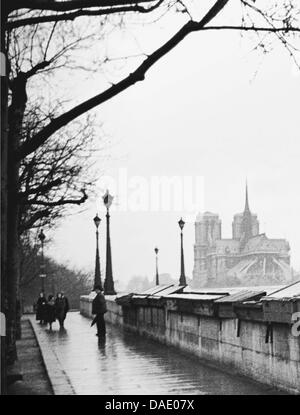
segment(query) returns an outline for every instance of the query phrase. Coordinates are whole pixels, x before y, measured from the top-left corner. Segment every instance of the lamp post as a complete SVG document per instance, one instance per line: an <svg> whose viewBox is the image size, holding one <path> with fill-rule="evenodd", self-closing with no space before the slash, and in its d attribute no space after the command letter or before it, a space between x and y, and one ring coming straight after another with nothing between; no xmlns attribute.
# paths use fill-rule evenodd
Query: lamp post
<svg viewBox="0 0 300 415"><path fill-rule="evenodd" d="M113 200L113 196L109 194L109 193L108 189L103 197L103 201L105 206L107 210L106 217L107 230L106 241L106 269L104 285L104 294L107 295L115 295L116 293L114 287L113 275L112 268L111 247L110 238L110 218L109 209L111 205Z"/></svg>
<svg viewBox="0 0 300 415"><path fill-rule="evenodd" d="M159 250L156 246L154 250L155 251L156 257L156 285L159 285L159 281L158 266L158 254Z"/></svg>
<svg viewBox="0 0 300 415"><path fill-rule="evenodd" d="M41 273L40 271L41 285L41 291L44 292L44 280L46 276L45 271L44 252L44 242L46 237L43 231L43 229L42 228L38 236L38 237L41 243L41 254L42 260L40 265Z"/></svg>
<svg viewBox="0 0 300 415"><path fill-rule="evenodd" d="M56 277L54 273L52 273L51 276L51 282L52 292L54 295L55 291L59 291L55 289L56 286L55 281L55 277Z"/></svg>
<svg viewBox="0 0 300 415"><path fill-rule="evenodd" d="M183 242L183 228L185 224L185 223L182 218L181 218L178 223L181 230L181 271L180 275L179 284L181 286L185 286L186 284L186 280L184 263L184 259Z"/></svg>
<svg viewBox="0 0 300 415"><path fill-rule="evenodd" d="M95 267L94 286L100 286L102 290L101 275L100 265L99 246L99 235L98 228L100 224L101 220L98 215L97 213L93 220L96 227L96 248Z"/></svg>

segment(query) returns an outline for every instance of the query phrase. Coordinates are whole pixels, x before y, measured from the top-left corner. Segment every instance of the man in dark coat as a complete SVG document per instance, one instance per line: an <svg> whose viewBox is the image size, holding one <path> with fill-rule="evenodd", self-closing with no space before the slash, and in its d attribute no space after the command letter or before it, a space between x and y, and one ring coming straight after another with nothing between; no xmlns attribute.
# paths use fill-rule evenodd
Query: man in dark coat
<svg viewBox="0 0 300 415"><path fill-rule="evenodd" d="M106 305L106 301L104 295L100 286L95 286L94 291L96 292L96 296L93 301L92 304L92 314L96 315L93 321L92 326L95 322L97 326L97 333L96 335L100 337L104 337L106 333L106 328L105 324L104 315L105 314L107 310Z"/></svg>
<svg viewBox="0 0 300 415"><path fill-rule="evenodd" d="M47 301L44 292L41 292L37 301L36 307L37 305L36 314L36 320L39 320L41 324L44 323L45 319L46 307Z"/></svg>
<svg viewBox="0 0 300 415"><path fill-rule="evenodd" d="M66 317L66 315L69 309L69 303L67 298L65 297L63 292L59 292L55 301L56 317L58 319L60 326L61 329L65 328L64 327L64 321Z"/></svg>
<svg viewBox="0 0 300 415"><path fill-rule="evenodd" d="M49 330L52 331L52 323L56 321L56 317L55 300L53 295L49 295L48 297L48 301L46 305L45 318L45 322L49 324Z"/></svg>
<svg viewBox="0 0 300 415"><path fill-rule="evenodd" d="M65 296L63 290L61 293L61 296L63 300L65 305L64 308L64 320L65 320L67 313L68 312L70 308L68 298Z"/></svg>

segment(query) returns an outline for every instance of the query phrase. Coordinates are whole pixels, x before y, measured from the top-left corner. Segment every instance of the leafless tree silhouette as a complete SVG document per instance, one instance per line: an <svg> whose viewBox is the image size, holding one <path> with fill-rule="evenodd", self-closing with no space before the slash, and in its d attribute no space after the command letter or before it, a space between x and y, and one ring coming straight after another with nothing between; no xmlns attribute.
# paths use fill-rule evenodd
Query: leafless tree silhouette
<svg viewBox="0 0 300 415"><path fill-rule="evenodd" d="M223 11L233 6L233 2L226 0L207 1L199 6L192 0L134 0L68 0L64 1L48 0L12 0L8 2L2 2L2 21L1 52L7 59L6 72L2 78L2 161L2 289L2 304L7 306L4 311L7 317L7 354L11 363L16 359L15 346L16 294L19 280L19 254L18 250L20 215L24 205L26 186L20 191L20 174L26 171L28 162L38 151L46 155L51 137L92 109L104 103L136 83L144 80L148 70L193 32L234 30L243 33L253 33L257 38L257 48L268 51L277 39L297 64L297 44L299 40L299 4L296 0L268 1L239 0L240 12L238 19L232 22ZM143 25L145 16L150 16L154 21L167 13L171 17L175 16L179 27L171 37L154 48L152 52L138 56L139 62L125 75L107 86L99 86L96 82L94 95L79 102L74 102L63 106L61 111L37 126L32 134L24 140L24 123L28 102L28 93L33 91L33 81L36 89L41 79L48 83L54 69L58 71L64 68L83 70L88 68L76 59L76 50L92 47L103 48L109 32L116 25L126 26L127 17L134 15ZM100 74L102 64L106 62L105 52L94 67ZM98 27L98 32L91 33L88 21L83 19L89 19L90 24ZM45 198L35 200L43 200L42 209L50 208ZM85 196L84 191L77 200L84 200ZM27 197L30 201L35 197L27 193ZM59 95L61 91L57 89L54 95ZM33 187L37 185L33 177Z"/></svg>

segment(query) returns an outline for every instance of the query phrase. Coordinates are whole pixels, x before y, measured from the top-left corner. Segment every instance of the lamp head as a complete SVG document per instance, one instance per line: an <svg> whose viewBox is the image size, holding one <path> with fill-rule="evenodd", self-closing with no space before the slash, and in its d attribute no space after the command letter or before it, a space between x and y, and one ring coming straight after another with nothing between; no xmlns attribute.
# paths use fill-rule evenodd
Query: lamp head
<svg viewBox="0 0 300 415"><path fill-rule="evenodd" d="M113 196L109 194L109 191L107 190L103 197L103 201L105 206L106 206L107 209L109 209L111 205L113 200Z"/></svg>
<svg viewBox="0 0 300 415"><path fill-rule="evenodd" d="M185 223L182 218L181 218L178 223L181 230L182 230L185 224Z"/></svg>
<svg viewBox="0 0 300 415"><path fill-rule="evenodd" d="M98 229L98 228L100 224L101 220L98 215L97 213L93 220L97 229Z"/></svg>

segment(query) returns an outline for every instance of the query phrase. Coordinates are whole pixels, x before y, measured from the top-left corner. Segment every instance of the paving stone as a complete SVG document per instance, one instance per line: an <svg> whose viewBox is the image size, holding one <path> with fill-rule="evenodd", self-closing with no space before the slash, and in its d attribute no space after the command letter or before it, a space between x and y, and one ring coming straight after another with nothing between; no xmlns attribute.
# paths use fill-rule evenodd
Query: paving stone
<svg viewBox="0 0 300 415"><path fill-rule="evenodd" d="M23 376L22 381L18 381L11 385L8 392L11 395L52 395L53 391L46 371L43 362L36 338L30 323L28 320L21 320L22 339L17 341L18 364L20 365L20 370Z"/></svg>

